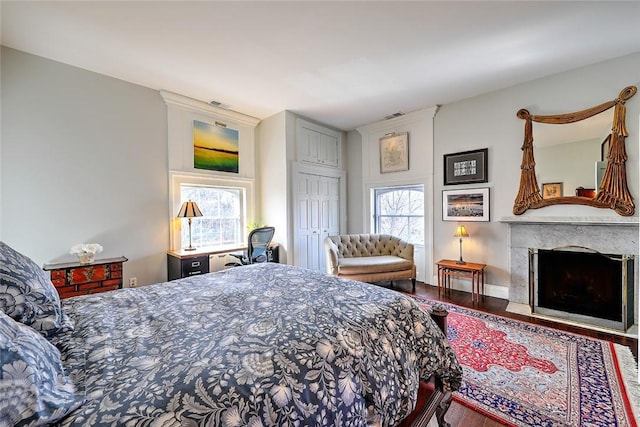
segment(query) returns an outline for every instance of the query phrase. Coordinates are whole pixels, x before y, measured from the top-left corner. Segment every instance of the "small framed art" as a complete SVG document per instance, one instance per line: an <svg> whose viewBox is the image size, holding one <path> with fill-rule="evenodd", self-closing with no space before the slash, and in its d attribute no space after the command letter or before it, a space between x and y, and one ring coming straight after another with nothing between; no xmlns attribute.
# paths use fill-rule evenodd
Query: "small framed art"
<svg viewBox="0 0 640 427"><path fill-rule="evenodd" d="M488 148L449 154L444 155L444 185L452 185L488 182L488 175L487 171L488 163Z"/></svg>
<svg viewBox="0 0 640 427"><path fill-rule="evenodd" d="M554 183L542 183L542 195L543 199L549 199L563 196L563 183L559 182Z"/></svg>
<svg viewBox="0 0 640 427"><path fill-rule="evenodd" d="M486 222L490 221L489 202L489 188L478 188L476 189L452 190L443 190L443 198L442 205L444 221L467 221Z"/></svg>
<svg viewBox="0 0 640 427"><path fill-rule="evenodd" d="M380 173L386 173L404 171L409 170L409 155L408 132L403 133L387 135L380 139Z"/></svg>

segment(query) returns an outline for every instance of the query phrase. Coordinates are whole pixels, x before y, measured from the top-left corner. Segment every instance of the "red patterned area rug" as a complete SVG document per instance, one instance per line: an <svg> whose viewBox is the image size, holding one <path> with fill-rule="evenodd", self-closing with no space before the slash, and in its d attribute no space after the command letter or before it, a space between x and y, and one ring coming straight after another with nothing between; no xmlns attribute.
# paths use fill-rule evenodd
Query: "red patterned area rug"
<svg viewBox="0 0 640 427"><path fill-rule="evenodd" d="M489 314L449 304L436 302L413 296L426 310L436 303L444 306L449 312L447 319L448 338L464 370L462 389L454 393L454 400L504 424L514 426L621 426L638 427L640 414L640 387L637 380L637 365L629 348L613 343Z"/></svg>

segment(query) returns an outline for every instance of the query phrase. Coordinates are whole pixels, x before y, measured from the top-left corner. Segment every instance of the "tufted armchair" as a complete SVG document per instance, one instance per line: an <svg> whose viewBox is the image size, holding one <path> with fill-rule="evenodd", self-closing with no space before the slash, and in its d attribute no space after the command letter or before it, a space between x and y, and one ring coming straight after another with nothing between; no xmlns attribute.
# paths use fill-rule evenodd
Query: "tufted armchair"
<svg viewBox="0 0 640 427"><path fill-rule="evenodd" d="M326 253L326 265L327 273L355 280L367 282L392 281L402 279L411 279L414 292L416 277L416 266L414 262L414 245L393 236L381 234L350 234L344 235L328 236L324 242Z"/></svg>

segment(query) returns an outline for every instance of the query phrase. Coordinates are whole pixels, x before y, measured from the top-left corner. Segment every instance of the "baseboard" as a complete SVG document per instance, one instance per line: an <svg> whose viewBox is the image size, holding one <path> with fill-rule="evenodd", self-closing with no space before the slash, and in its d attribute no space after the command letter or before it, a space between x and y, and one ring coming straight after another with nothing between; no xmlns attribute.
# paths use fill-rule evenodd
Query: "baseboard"
<svg viewBox="0 0 640 427"><path fill-rule="evenodd" d="M509 288L504 286L489 284L491 283L485 283L485 296L493 297L508 300L509 298ZM451 289L466 292L471 293L471 281L461 278L457 278L456 280L452 280ZM438 281L437 277L432 277L432 283L436 284L430 286L437 286Z"/></svg>

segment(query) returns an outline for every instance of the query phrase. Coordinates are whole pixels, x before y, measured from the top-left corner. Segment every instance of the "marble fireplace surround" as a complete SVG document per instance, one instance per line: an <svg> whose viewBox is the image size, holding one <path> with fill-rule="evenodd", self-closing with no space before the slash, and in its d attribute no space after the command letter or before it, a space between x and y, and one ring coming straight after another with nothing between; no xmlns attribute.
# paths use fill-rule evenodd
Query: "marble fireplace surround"
<svg viewBox="0 0 640 427"><path fill-rule="evenodd" d="M603 253L626 255L635 255L634 266L634 297L636 302L634 310L634 324L638 325L638 301L639 286L638 282L639 262L639 217L537 217L523 216L521 217L504 217L501 221L509 224L510 273L511 277L509 293L509 311L521 312L523 305L529 306L529 248L542 249L551 249L559 247L572 245L590 248ZM637 326L632 329L637 330Z"/></svg>

